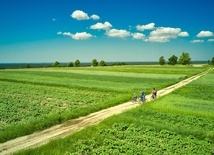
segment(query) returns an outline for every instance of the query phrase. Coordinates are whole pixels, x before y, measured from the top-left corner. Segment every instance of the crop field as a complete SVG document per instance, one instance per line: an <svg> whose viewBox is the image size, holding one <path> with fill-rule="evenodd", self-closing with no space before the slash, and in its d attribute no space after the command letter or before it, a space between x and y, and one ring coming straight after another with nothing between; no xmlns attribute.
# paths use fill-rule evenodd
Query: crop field
<svg viewBox="0 0 214 155"><path fill-rule="evenodd" d="M82 154L86 155L93 154L159 154L197 154L210 155L214 154L214 94L214 70L208 74L175 91L170 94L150 102L144 104L134 109L118 115L110 117L99 124L87 128L71 135L67 137L52 141L46 145L36 148L23 151L15 154L68 154L77 155Z"/></svg>
<svg viewBox="0 0 214 155"><path fill-rule="evenodd" d="M13 138L32 133L39 130L42 130L53 125L61 123L67 120L81 116L122 103L130 100L133 92L139 93L142 89L147 93L149 93L153 87L160 89L175 83L186 77L194 75L205 70L206 68L185 67L155 66L114 66L112 67L105 67L51 68L29 69L16 69L0 70L0 107L1 111L0 116L0 142L3 142Z"/></svg>

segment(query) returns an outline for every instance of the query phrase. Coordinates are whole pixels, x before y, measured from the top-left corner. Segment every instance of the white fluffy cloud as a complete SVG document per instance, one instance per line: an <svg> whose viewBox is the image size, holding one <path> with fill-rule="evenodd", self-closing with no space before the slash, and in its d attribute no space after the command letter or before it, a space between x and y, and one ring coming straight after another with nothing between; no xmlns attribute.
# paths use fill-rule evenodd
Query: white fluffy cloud
<svg viewBox="0 0 214 155"><path fill-rule="evenodd" d="M204 42L204 40L194 39L196 40L192 40L191 43L200 43Z"/></svg>
<svg viewBox="0 0 214 155"><path fill-rule="evenodd" d="M100 29L107 30L111 28L112 26L109 22L101 23L98 22L97 24L90 26L90 29Z"/></svg>
<svg viewBox="0 0 214 155"><path fill-rule="evenodd" d="M83 32L78 33L77 31L77 33L72 35L72 38L76 40L86 40L92 38L90 37L94 37L89 33Z"/></svg>
<svg viewBox="0 0 214 155"><path fill-rule="evenodd" d="M111 29L111 30L106 31L106 35L110 37L123 38L130 36L131 36L130 32L126 30Z"/></svg>
<svg viewBox="0 0 214 155"><path fill-rule="evenodd" d="M214 36L213 32L209 31L200 31L202 32L198 33L196 37L201 38L206 37L210 37Z"/></svg>
<svg viewBox="0 0 214 155"><path fill-rule="evenodd" d="M146 36L144 34L140 33L134 33L133 35L133 39L140 40L144 40Z"/></svg>
<svg viewBox="0 0 214 155"><path fill-rule="evenodd" d="M179 28L162 27L161 27L157 28L157 29L152 31L149 36L149 38L145 41L156 42L168 42L171 40L169 39L174 39L178 37L178 36L181 31L181 29Z"/></svg>
<svg viewBox="0 0 214 155"><path fill-rule="evenodd" d="M97 15L94 14L89 17L94 20L99 20L101 18Z"/></svg>
<svg viewBox="0 0 214 155"><path fill-rule="evenodd" d="M87 13L84 12L80 10L78 10L74 11L71 15L72 18L79 20L86 20L90 19Z"/></svg>
<svg viewBox="0 0 214 155"><path fill-rule="evenodd" d="M153 30L155 27L155 23L150 23L146 25L137 25L136 28L138 31L151 30Z"/></svg>
<svg viewBox="0 0 214 155"><path fill-rule="evenodd" d="M74 35L69 32L62 32L64 33L59 33L63 35L72 37L72 35Z"/></svg>
<svg viewBox="0 0 214 155"><path fill-rule="evenodd" d="M73 18L79 20L87 20L91 19L95 20L99 20L101 18L99 16L94 14L89 17L88 14L80 10L77 10L75 11L71 14L72 19Z"/></svg>
<svg viewBox="0 0 214 155"><path fill-rule="evenodd" d="M180 37L189 37L189 36L188 32L184 31L186 32L181 32L177 35Z"/></svg>
<svg viewBox="0 0 214 155"><path fill-rule="evenodd" d="M61 35L68 36L76 40L86 40L92 38L90 37L94 37L89 33L83 32L78 32L74 34L73 34L69 32L57 32L58 35Z"/></svg>
<svg viewBox="0 0 214 155"><path fill-rule="evenodd" d="M208 39L208 42L214 42L214 39Z"/></svg>
<svg viewBox="0 0 214 155"><path fill-rule="evenodd" d="M62 35L62 34L61 30L60 32L57 32L57 35Z"/></svg>

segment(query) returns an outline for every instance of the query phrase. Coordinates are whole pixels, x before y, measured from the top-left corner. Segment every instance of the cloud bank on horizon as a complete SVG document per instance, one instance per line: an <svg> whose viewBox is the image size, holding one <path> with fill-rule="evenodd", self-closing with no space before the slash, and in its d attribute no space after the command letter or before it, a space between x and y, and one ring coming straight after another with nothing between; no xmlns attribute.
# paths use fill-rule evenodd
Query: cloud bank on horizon
<svg viewBox="0 0 214 155"><path fill-rule="evenodd" d="M131 31L132 30L120 29L114 28L112 24L107 21L103 23L99 22L90 26L90 29L95 30L103 30L105 31L104 35L108 36L110 38L117 38L124 39L130 37L135 40L141 40L147 42L157 42L161 43L170 42L170 40L175 39L179 37L190 37L190 34L186 31L181 30L181 28L167 27L159 26L155 26L154 22L142 25L139 24L135 26L135 32ZM195 36L193 40L189 41L192 43L201 43L206 41L209 42L214 42L214 33L208 30L202 30ZM94 14L90 16L85 12L81 10L76 10L70 15L74 20L78 20L80 22L83 20L100 20L100 18L98 15ZM62 32L60 31L56 34L61 35L68 36L76 40L87 40L96 36L87 32L83 31L84 32L75 32L77 33L73 34L70 32ZM145 31L150 31L148 35L144 34ZM54 22L57 19L53 19Z"/></svg>

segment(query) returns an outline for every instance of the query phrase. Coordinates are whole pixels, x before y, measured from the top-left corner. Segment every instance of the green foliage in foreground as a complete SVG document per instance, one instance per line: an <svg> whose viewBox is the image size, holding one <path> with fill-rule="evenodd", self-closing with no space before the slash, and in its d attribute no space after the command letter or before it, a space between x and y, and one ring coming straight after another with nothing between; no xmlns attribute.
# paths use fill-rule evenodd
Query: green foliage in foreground
<svg viewBox="0 0 214 155"><path fill-rule="evenodd" d="M204 70L206 68L182 67L175 67L139 66L123 66L119 67L102 67L64 68L32 69L26 69L4 70L0 71L1 76L0 77L0 109L3 109L0 115L0 142L2 142L43 129L47 128L53 125L61 123L67 120L81 116L128 101L130 100L133 92L139 93L143 89L147 94L151 92L151 88L156 87L158 90L179 81L181 77L192 75Z"/></svg>
<svg viewBox="0 0 214 155"><path fill-rule="evenodd" d="M214 154L214 122L213 95L209 95L214 93L212 88L214 87L214 72L210 73L211 74L206 75L186 86L166 96L149 103L144 104L139 107L119 115L113 116L107 119L98 125L92 126L64 138L52 141L46 145L34 149L30 149L16 154L67 154L77 155L82 154L86 155L95 154L144 154L199 154L210 155ZM195 87L199 88L196 91ZM194 90L195 94L191 92Z"/></svg>
<svg viewBox="0 0 214 155"><path fill-rule="evenodd" d="M77 139L75 136L71 136L65 139L54 141L45 146L33 149L18 153L16 154L29 154L33 155L40 154L68 154L77 155L82 154L86 155L95 154L126 154L128 155L143 154L149 155L152 154L212 154L212 143L209 139L203 140L199 140L192 136L183 137L183 136L167 130L162 130L158 131L153 127L142 124L141 126L137 125L139 122L130 124L126 123L115 123L111 126L106 129L102 130L98 128L88 129L83 132L90 132L95 129L98 133L93 133L92 137L88 134L81 139Z"/></svg>

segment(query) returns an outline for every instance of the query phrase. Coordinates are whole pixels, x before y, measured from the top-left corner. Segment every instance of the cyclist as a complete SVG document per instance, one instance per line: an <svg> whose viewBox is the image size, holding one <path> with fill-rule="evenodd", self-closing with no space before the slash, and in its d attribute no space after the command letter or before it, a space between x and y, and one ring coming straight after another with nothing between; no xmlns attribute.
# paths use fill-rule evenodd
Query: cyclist
<svg viewBox="0 0 214 155"><path fill-rule="evenodd" d="M146 96L143 90L140 95L141 101L145 102L144 101L146 100Z"/></svg>
<svg viewBox="0 0 214 155"><path fill-rule="evenodd" d="M154 88L153 88L152 93L152 97L154 100L157 96L157 90Z"/></svg>
<svg viewBox="0 0 214 155"><path fill-rule="evenodd" d="M135 102L137 101L137 96L135 92L132 97L132 101Z"/></svg>

